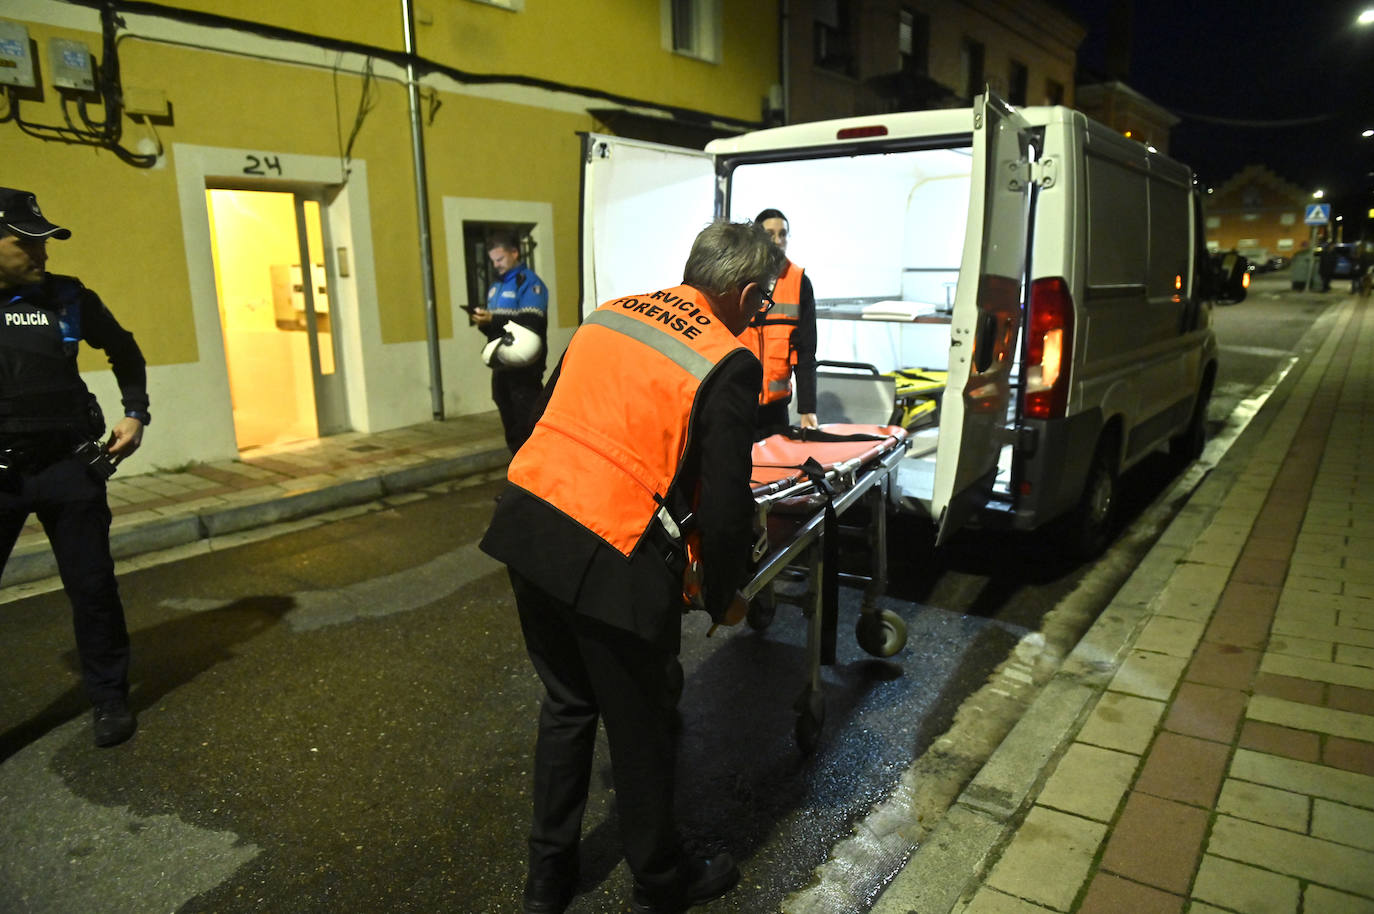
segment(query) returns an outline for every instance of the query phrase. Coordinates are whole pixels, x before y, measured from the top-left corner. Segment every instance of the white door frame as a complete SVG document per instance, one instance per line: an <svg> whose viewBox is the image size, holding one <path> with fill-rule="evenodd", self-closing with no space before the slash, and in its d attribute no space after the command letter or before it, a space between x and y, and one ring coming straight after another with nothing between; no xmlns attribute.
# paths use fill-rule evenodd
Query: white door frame
<svg viewBox="0 0 1374 914"><path fill-rule="evenodd" d="M322 221L327 220L325 236L333 245L348 248L348 276L339 278L337 268L329 271L338 284L330 298L340 335L338 351L346 385L349 424L357 430L368 430L368 399L366 395L366 351L380 339L365 162L352 160L347 183L343 183L339 158L175 143L173 149L198 358L192 401L173 404L178 438L187 445L189 459L223 459L237 454L224 343L219 316L206 190L211 188L299 191L318 196L320 189L342 186L330 204L321 204ZM338 249L326 251L326 261L334 265Z"/></svg>

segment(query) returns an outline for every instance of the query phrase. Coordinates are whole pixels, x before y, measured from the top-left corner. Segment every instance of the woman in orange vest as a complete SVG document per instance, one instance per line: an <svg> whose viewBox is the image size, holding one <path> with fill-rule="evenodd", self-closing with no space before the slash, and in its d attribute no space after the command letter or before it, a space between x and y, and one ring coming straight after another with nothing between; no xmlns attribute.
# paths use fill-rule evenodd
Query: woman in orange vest
<svg viewBox="0 0 1374 914"><path fill-rule="evenodd" d="M747 609L737 590L747 580L754 507L749 481L760 366L736 337L760 308L785 259L760 228L748 223L717 222L696 237L680 286L606 302L582 322L550 380L534 432L510 463L506 488L480 548L507 565L529 656L545 687L534 761L534 809L524 914L557 914L566 908L577 886L579 838L591 773L598 718L607 730L625 857L634 876L632 909L640 914L679 911L728 891L739 875L730 854L693 858L680 845L673 812L675 741L672 723L675 687L672 681L681 634L686 533L699 537L703 605L714 621L735 625Z"/></svg>
<svg viewBox="0 0 1374 914"><path fill-rule="evenodd" d="M761 362L764 374L759 400L758 429L761 436L789 425L789 404L793 393L792 376L795 368L797 402L800 427L816 428L816 345L817 335L814 290L803 269L789 260L771 292L774 308L755 317L741 338ZM785 252L790 228L787 218L780 210L769 208L759 213L753 222L764 228L777 246Z"/></svg>

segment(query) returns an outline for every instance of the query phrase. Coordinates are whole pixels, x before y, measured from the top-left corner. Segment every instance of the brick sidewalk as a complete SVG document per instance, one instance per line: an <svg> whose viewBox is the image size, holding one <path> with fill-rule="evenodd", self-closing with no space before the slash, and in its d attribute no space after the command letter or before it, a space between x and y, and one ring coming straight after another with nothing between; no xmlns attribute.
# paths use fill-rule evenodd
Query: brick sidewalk
<svg viewBox="0 0 1374 914"><path fill-rule="evenodd" d="M1066 722L1063 739L1043 731L1022 736L1021 760L1043 755L1041 770L999 775L996 755L874 908L875 914L958 911L964 914L1181 914L1374 911L1374 308L1348 300L1327 337L1267 424L1259 423L1238 464L1215 470L1041 696L1050 710L1031 708L1022 724L1058 716Z"/></svg>

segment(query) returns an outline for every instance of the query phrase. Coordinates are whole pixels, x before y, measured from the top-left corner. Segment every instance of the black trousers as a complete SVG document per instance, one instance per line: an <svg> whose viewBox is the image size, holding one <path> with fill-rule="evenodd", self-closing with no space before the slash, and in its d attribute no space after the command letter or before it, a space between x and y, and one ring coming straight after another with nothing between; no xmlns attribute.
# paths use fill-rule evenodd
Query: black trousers
<svg viewBox="0 0 1374 914"><path fill-rule="evenodd" d="M513 455L531 434L534 426L534 413L542 392L543 365L526 368L496 370L492 372L492 396L501 418L508 448Z"/></svg>
<svg viewBox="0 0 1374 914"><path fill-rule="evenodd" d="M72 606L74 628L85 691L93 703L127 696L130 644L110 551L109 531L111 520L104 480L97 479L77 460L69 457L36 472L13 474L7 486L0 486L0 569L6 564L29 513L36 513L52 546L62 583Z"/></svg>
<svg viewBox="0 0 1374 914"><path fill-rule="evenodd" d="M605 727L610 750L618 816L626 861L638 884L651 891L666 891L679 884L682 855L673 815L676 745L672 724L674 693L668 676L675 657L631 633L586 617L511 571L510 575L528 653L547 691L541 709L534 764L533 823L530 836L530 876L537 878L565 878L575 870L579 838L591 774L598 717Z"/></svg>

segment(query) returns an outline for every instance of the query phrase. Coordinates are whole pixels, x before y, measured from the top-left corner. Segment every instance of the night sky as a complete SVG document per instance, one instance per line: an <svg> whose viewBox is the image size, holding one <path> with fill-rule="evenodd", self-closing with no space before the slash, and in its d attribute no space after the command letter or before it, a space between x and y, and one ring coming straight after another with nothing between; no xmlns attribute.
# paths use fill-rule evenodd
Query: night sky
<svg viewBox="0 0 1374 914"><path fill-rule="evenodd" d="M1262 164L1301 188L1325 190L1337 213L1352 214L1374 206L1374 138L1361 138L1361 131L1374 127L1374 25L1355 25L1360 10L1374 7L1374 0L1318 0L1294 3L1199 0L1061 0L1090 31L1079 50L1080 83L1114 75L1108 36L1114 3L1129 4L1131 30L1128 85L1182 119L1171 134L1171 156L1190 164L1206 184L1217 187L1247 164Z"/></svg>

